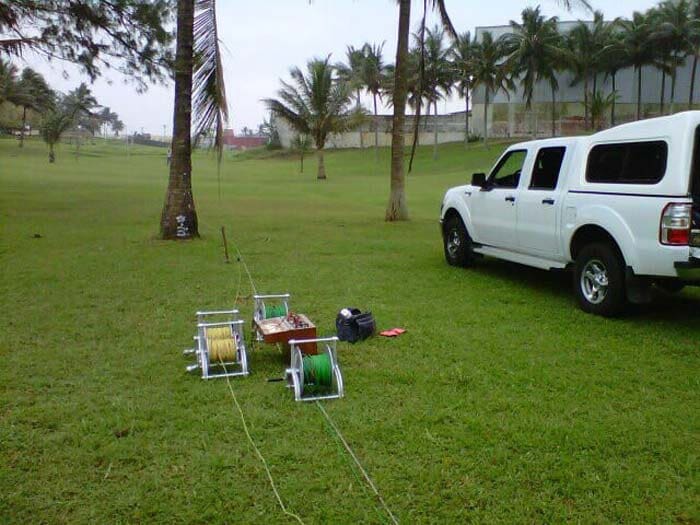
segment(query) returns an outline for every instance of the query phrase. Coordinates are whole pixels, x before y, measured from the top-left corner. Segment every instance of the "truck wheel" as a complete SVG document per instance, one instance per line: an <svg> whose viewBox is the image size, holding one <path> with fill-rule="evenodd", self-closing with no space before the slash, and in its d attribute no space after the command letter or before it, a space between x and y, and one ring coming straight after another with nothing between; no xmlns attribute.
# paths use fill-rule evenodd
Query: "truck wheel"
<svg viewBox="0 0 700 525"><path fill-rule="evenodd" d="M450 265L464 267L469 266L473 263L474 256L472 248L472 241L460 217L453 214L446 222L444 228L444 251L446 260Z"/></svg>
<svg viewBox="0 0 700 525"><path fill-rule="evenodd" d="M575 291L581 309L587 312L607 317L612 317L621 314L627 305L625 283L624 261L616 249L608 243L595 243L586 246L582 249L575 261L574 283Z"/></svg>

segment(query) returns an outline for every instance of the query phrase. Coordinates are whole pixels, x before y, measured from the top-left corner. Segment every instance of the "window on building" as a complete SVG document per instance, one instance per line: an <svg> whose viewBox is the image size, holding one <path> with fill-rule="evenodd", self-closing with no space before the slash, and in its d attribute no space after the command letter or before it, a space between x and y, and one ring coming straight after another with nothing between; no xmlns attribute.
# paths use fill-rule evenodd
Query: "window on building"
<svg viewBox="0 0 700 525"><path fill-rule="evenodd" d="M554 190L557 186L560 170L566 149L565 147L550 147L546 148L541 148L538 153L534 163L530 185L530 189L545 190Z"/></svg>
<svg viewBox="0 0 700 525"><path fill-rule="evenodd" d="M655 184L662 180L665 174L667 161L668 147L665 141L649 141L645 142L637 142L596 145L589 154L586 175L587 182L626 184Z"/></svg>
<svg viewBox="0 0 700 525"><path fill-rule="evenodd" d="M519 183L521 173L527 154L527 150L514 150L509 152L501 160L491 174L489 178L489 185L494 188L517 188Z"/></svg>

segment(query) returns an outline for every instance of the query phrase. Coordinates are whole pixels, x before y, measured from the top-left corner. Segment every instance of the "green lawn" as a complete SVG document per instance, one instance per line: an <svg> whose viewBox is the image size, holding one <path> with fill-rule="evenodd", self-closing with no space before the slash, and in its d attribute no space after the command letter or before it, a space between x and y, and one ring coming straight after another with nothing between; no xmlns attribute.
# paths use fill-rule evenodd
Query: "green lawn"
<svg viewBox="0 0 700 525"><path fill-rule="evenodd" d="M238 262L224 265L219 230L222 224L240 249L261 292L291 291L295 310L307 313L327 335L333 332L336 311L347 305L373 310L381 328L404 326L409 332L397 339L376 338L339 349L347 397L324 405L373 478L401 523L700 522L700 367L700 288L661 298L619 321L587 316L575 307L568 275L547 273L491 259L468 271L445 265L436 220L443 190L488 167L502 148L443 146L439 162L432 162L430 148L420 151L416 171L407 179L411 222L387 225L382 219L388 191L388 151L383 151L379 168L371 152L344 151L327 154L328 181L316 182L313 160L301 176L295 158L227 158L222 169L220 199L214 157L200 153L195 160L194 186L203 239L183 243L155 241L167 175L164 150L135 147L127 160L122 146L83 146L79 160L68 145L60 148L56 165L48 165L44 145L32 141L21 151L13 140L0 140L0 293L4 328L0 340L0 522L63 523L289 523L277 505L262 466L248 443L225 381L206 382L185 373L181 350L191 344L197 309L231 307L240 285L239 309L251 315L250 288ZM283 384L265 382L284 370L283 355L269 345L250 352L252 376L232 381L254 439L268 463L285 503L307 523L384 522L388 521L315 405L295 403Z"/></svg>

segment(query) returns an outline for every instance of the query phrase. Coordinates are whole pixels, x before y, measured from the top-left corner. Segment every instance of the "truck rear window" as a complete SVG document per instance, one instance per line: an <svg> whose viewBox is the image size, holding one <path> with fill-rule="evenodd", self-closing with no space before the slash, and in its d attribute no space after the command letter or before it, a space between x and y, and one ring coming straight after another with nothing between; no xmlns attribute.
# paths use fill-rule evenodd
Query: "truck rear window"
<svg viewBox="0 0 700 525"><path fill-rule="evenodd" d="M656 184L662 180L666 171L668 151L668 147L665 141L648 141L644 142L633 142L595 145L589 154L586 175L587 182L618 184Z"/></svg>

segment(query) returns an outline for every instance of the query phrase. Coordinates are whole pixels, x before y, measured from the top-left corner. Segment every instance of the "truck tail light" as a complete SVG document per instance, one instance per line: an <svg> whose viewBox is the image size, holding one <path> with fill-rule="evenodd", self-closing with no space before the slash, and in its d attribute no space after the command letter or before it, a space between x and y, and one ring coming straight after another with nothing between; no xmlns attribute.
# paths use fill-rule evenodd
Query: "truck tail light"
<svg viewBox="0 0 700 525"><path fill-rule="evenodd" d="M662 213L660 227L660 242L665 245L684 246L689 245L691 229L691 223L692 205L688 203L669 203L664 209Z"/></svg>

